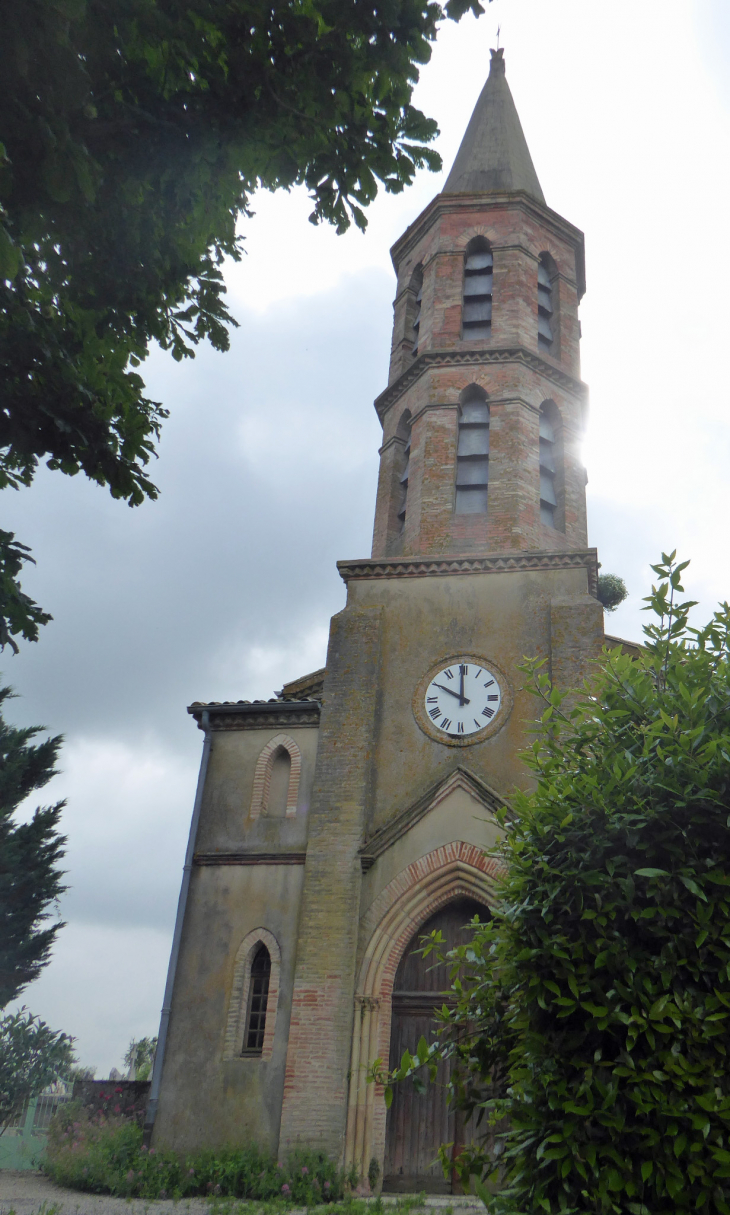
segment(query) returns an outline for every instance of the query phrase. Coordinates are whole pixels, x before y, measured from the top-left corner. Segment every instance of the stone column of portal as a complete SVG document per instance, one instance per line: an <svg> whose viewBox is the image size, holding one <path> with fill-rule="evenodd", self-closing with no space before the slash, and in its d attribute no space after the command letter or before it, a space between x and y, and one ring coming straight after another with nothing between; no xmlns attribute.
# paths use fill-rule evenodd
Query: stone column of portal
<svg viewBox="0 0 730 1215"><path fill-rule="evenodd" d="M285 1152L298 1144L323 1150L334 1159L342 1157L347 1105L347 1075L350 1062L361 871L358 855L372 786L372 757L379 685L380 609L346 610L332 618L315 782L311 802L306 868L300 919L279 1150Z"/></svg>

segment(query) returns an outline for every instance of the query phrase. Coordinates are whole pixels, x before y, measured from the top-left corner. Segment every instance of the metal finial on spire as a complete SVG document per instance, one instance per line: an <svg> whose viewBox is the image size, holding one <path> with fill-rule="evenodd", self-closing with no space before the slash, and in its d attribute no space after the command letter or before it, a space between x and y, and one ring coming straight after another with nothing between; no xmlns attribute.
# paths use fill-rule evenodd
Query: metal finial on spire
<svg viewBox="0 0 730 1215"><path fill-rule="evenodd" d="M499 24L497 27L497 48L495 49L499 49L500 41L501 26Z"/></svg>

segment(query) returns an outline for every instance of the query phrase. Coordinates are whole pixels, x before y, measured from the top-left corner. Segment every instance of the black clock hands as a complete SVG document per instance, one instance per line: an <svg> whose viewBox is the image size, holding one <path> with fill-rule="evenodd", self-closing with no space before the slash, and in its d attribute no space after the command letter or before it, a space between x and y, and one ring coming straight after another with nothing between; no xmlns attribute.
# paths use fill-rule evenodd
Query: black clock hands
<svg viewBox="0 0 730 1215"><path fill-rule="evenodd" d="M460 692L457 692L443 685L434 684L432 685L446 692L460 701L460 705L465 705L470 703L469 699L464 697Z"/></svg>
<svg viewBox="0 0 730 1215"><path fill-rule="evenodd" d="M463 706L468 703L467 699L464 696L464 688L465 668L462 663L460 666L460 690L459 694L460 700L460 706Z"/></svg>

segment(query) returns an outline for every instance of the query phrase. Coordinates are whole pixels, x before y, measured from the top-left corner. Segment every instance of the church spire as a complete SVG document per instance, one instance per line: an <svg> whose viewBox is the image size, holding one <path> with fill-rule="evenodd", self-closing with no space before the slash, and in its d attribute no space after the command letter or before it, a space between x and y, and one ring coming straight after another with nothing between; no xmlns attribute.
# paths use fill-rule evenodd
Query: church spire
<svg viewBox="0 0 730 1215"><path fill-rule="evenodd" d="M451 171L443 190L444 194L470 194L501 193L523 190L544 205L545 201L534 167L516 108L506 79L503 49L492 49L490 73L475 107Z"/></svg>

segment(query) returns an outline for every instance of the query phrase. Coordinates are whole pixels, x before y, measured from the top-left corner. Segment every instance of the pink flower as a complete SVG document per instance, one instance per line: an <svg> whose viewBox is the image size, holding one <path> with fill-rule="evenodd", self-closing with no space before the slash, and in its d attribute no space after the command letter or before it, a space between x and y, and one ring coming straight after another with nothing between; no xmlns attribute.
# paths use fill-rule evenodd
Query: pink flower
<svg viewBox="0 0 730 1215"><path fill-rule="evenodd" d="M301 1170L302 1175L306 1175L310 1172L309 1171L307 1166L303 1166Z"/></svg>
<svg viewBox="0 0 730 1215"><path fill-rule="evenodd" d="M148 1149L146 1145L142 1145L141 1149L140 1149L142 1153L146 1153L148 1150Z"/></svg>
<svg viewBox="0 0 730 1215"><path fill-rule="evenodd" d="M288 1184L284 1183L281 1188L281 1192L285 1194L289 1194L290 1192L290 1188Z"/></svg>
<svg viewBox="0 0 730 1215"><path fill-rule="evenodd" d="M118 1114L121 1112L121 1108L117 1103L114 1108L114 1113Z"/></svg>
<svg viewBox="0 0 730 1215"><path fill-rule="evenodd" d="M115 1093L122 1093L123 1091L122 1087L119 1086L114 1089Z"/></svg>
<svg viewBox="0 0 730 1215"><path fill-rule="evenodd" d="M188 1171L189 1176L194 1176L194 1168L190 1168Z"/></svg>
<svg viewBox="0 0 730 1215"><path fill-rule="evenodd" d="M134 1179L134 1175L135 1176L134 1170L129 1170L127 1174L127 1181L131 1183Z"/></svg>
<svg viewBox="0 0 730 1215"><path fill-rule="evenodd" d="M153 1147L149 1149L149 1155L151 1156L156 1154L156 1149Z"/></svg>
<svg viewBox="0 0 730 1215"><path fill-rule="evenodd" d="M324 1183L324 1189L329 1189L330 1187L330 1183L327 1179Z"/></svg>

